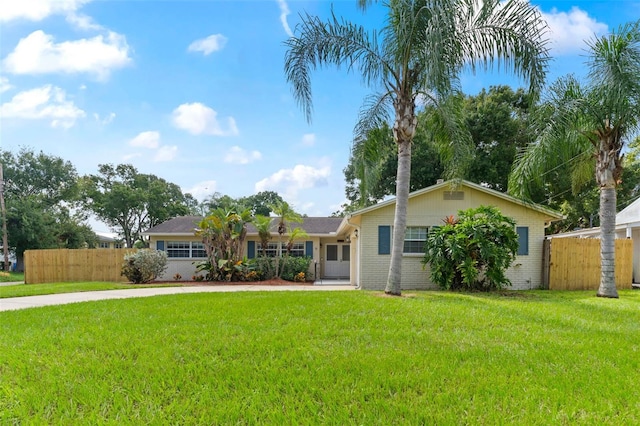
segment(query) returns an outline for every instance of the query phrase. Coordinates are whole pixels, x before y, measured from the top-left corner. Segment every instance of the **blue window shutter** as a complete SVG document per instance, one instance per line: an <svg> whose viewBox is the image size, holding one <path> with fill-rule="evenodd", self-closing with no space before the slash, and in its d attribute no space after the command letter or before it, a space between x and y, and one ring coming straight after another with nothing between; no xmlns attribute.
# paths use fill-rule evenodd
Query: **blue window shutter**
<svg viewBox="0 0 640 426"><path fill-rule="evenodd" d="M165 245L163 240L160 240L156 242L156 249L160 251L164 251L165 249Z"/></svg>
<svg viewBox="0 0 640 426"><path fill-rule="evenodd" d="M391 250L391 227L387 225L388 226L382 226L382 225L378 227L378 254L382 255L385 254L390 254Z"/></svg>
<svg viewBox="0 0 640 426"><path fill-rule="evenodd" d="M519 245L517 253L519 255L528 255L528 231L528 227L516 227L516 232L518 236L518 241Z"/></svg>
<svg viewBox="0 0 640 426"><path fill-rule="evenodd" d="M256 257L255 253L256 251L256 245L255 241L248 241L247 256L250 259L252 259Z"/></svg>
<svg viewBox="0 0 640 426"><path fill-rule="evenodd" d="M305 244L305 256L312 257L313 259L313 241L306 241Z"/></svg>

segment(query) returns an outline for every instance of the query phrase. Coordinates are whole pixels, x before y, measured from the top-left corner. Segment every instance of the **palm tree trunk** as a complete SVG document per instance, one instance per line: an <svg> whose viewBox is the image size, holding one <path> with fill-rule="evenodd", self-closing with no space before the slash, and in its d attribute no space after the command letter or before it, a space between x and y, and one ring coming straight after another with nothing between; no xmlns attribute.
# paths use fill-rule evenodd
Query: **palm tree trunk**
<svg viewBox="0 0 640 426"><path fill-rule="evenodd" d="M615 283L615 231L616 209L616 187L600 187L600 231L601 253L601 276L600 285L597 295L598 297L619 298Z"/></svg>
<svg viewBox="0 0 640 426"><path fill-rule="evenodd" d="M398 162L396 186L396 199L390 267L385 293L395 295L401 295L401 277L402 259L406 225L411 166L411 141L398 142Z"/></svg>
<svg viewBox="0 0 640 426"><path fill-rule="evenodd" d="M411 94L399 93L394 103L396 117L393 130L394 136L398 149L398 161L396 181L396 199L392 246L389 273L385 293L393 295L401 295L401 275L403 250L406 227L408 200L410 185L412 140L415 134L417 119L415 112L415 103Z"/></svg>
<svg viewBox="0 0 640 426"><path fill-rule="evenodd" d="M617 147L612 138L603 138L600 142L600 147L596 167L596 178L600 188L600 231L601 253L601 279L597 297L619 298L615 283L615 231L617 194L616 193L616 181L620 174L621 168L617 159Z"/></svg>

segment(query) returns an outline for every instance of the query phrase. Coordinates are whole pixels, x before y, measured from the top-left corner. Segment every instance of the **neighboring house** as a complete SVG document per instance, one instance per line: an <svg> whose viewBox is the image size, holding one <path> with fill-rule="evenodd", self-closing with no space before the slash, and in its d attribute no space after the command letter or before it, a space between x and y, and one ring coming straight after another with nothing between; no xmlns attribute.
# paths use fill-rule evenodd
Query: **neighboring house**
<svg viewBox="0 0 640 426"><path fill-rule="evenodd" d="M457 215L458 211L482 205L496 206L504 215L511 217L517 222L516 229L519 236L520 247L517 259L507 273L513 284L513 289L527 289L540 287L542 279L542 254L545 228L552 221L563 218L560 214L537 205L526 203L502 193L463 180L455 190L451 190L451 182L445 182L411 193L409 199L402 280L403 289L422 289L437 288L430 280L428 268L424 270L421 263L424 253L424 245L429 228L440 225L446 216ZM303 241L298 241L292 254L312 257L311 272L316 272L315 279L348 279L350 283L364 289L381 290L386 286L390 257L395 198L352 213L344 218L308 217L300 224L291 224L305 230L309 236ZM186 278L195 274L194 261L205 260L204 246L199 238L194 235L196 225L202 218L197 216L185 216L169 220L142 233L149 238L149 247L166 251L169 258L169 267L160 280L170 280L176 273ZM249 225L246 240L245 255L250 258L260 254L260 243L256 229ZM268 248L268 256L276 252L278 241L274 217L273 236Z"/></svg>
<svg viewBox="0 0 640 426"><path fill-rule="evenodd" d="M442 225L444 218L450 215L456 216L459 211L484 205L497 207L501 213L514 219L520 243L517 258L507 272L507 276L512 282L512 289L528 289L541 287L542 280L544 230L551 222L563 218L559 213L537 205L525 202L500 192L463 180L453 191L450 182L444 182L410 193L409 199L402 270L402 289L424 289L437 288L431 280L428 266L425 270L421 262L424 255L424 245L430 228ZM338 230L338 235L349 234L353 240L351 258L356 259L351 265L351 282L364 289L383 290L386 284L390 260L392 231L395 211L395 198L352 213L345 218Z"/></svg>
<svg viewBox="0 0 640 426"><path fill-rule="evenodd" d="M292 228L299 227L305 230L308 235L304 240L297 241L294 245L291 252L291 256L308 256L313 258L309 272L313 274L313 278L344 279L349 279L349 243L343 239L347 236L339 237L336 232L343 218L313 217L304 217L302 223L291 223ZM141 235L149 237L149 247L159 250L166 251L169 261L167 270L158 280L168 280L177 274L188 280L195 274L194 262L205 260L206 256L205 248L201 239L195 236L196 225L203 218L199 216L183 216L171 219L147 230ZM247 234L245 241L244 254L249 258L253 258L260 254L262 249L258 233L252 225L248 225ZM268 256L274 256L277 252L279 237L277 230L277 218L273 218L272 238L266 250ZM286 234L281 244L286 245Z"/></svg>
<svg viewBox="0 0 640 426"><path fill-rule="evenodd" d="M97 248L103 249L124 248L124 245L120 239L116 238L116 234L107 233L101 232L95 232L98 237L98 243L96 247Z"/></svg>
<svg viewBox="0 0 640 426"><path fill-rule="evenodd" d="M640 283L640 199L638 199L616 214L616 222L615 233L617 239L633 239L633 283ZM550 235L548 238L600 238L600 227L592 227L594 228L581 229L569 232Z"/></svg>

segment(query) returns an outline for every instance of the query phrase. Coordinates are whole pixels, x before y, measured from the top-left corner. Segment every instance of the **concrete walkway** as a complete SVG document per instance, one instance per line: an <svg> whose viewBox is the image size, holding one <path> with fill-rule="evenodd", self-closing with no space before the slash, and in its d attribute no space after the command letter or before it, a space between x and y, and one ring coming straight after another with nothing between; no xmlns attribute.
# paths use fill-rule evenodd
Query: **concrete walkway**
<svg viewBox="0 0 640 426"><path fill-rule="evenodd" d="M112 299L117 299L154 296L161 295L220 292L263 291L347 291L354 290L355 286L347 285L286 285L280 286L258 285L227 285L205 286L173 287L146 288L81 292L21 297L7 298L0 299L0 311L5 311L64 304Z"/></svg>

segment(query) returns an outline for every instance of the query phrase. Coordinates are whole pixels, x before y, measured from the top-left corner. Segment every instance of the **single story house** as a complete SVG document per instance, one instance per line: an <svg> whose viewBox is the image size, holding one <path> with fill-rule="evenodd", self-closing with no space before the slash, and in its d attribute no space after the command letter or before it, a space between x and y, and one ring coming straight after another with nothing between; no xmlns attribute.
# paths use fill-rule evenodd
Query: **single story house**
<svg viewBox="0 0 640 426"><path fill-rule="evenodd" d="M615 238L620 239L633 239L633 283L640 283L640 198L632 203L616 214ZM591 227L593 228L581 229L568 232L550 235L548 238L600 238L600 227Z"/></svg>
<svg viewBox="0 0 640 426"><path fill-rule="evenodd" d="M428 289L437 287L431 282L428 268L424 269L421 263L424 253L423 248L429 228L441 225L444 218L451 215L457 215L458 211L482 205L495 206L505 215L513 218L517 223L516 230L519 236L520 247L516 261L507 273L513 284L513 289L527 289L540 287L542 280L542 256L545 226L563 217L558 213L467 181L462 181L452 190L451 182L444 182L410 193L409 199L402 278L402 289ZM391 199L352 213L343 218L307 217L299 226L307 232L308 238L296 244L294 255L310 256L313 260L311 268L315 278L324 280L343 279L360 288L372 290L383 290L386 284L390 259L392 230L394 219L395 199ZM186 216L172 219L148 230L143 235L149 237L150 248L166 251L169 257L169 266L162 279L169 279L177 273L184 277L191 277L194 272L193 262L205 258L204 247L194 234L196 223L202 218L195 216ZM256 229L250 226L247 234L245 252L250 259L260 252L260 243ZM278 241L274 226L274 236L267 250L275 252Z"/></svg>
<svg viewBox="0 0 640 426"><path fill-rule="evenodd" d="M118 239L116 234L111 233L99 232L95 232L98 238L98 243L96 247L97 248L103 249L124 248L124 243L119 239Z"/></svg>

